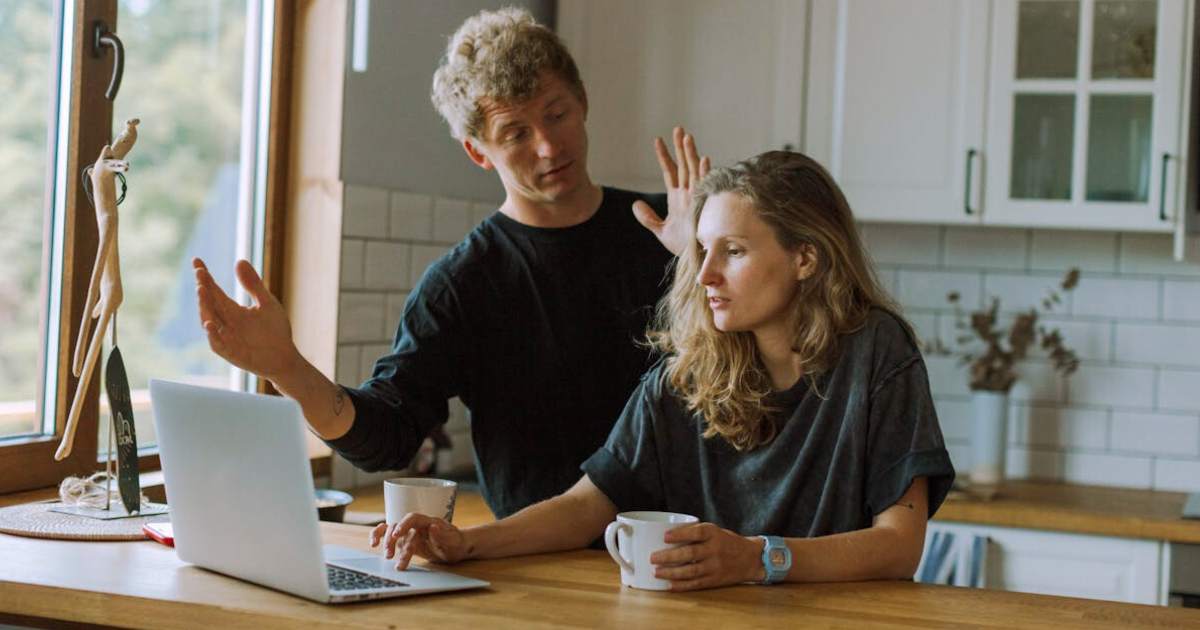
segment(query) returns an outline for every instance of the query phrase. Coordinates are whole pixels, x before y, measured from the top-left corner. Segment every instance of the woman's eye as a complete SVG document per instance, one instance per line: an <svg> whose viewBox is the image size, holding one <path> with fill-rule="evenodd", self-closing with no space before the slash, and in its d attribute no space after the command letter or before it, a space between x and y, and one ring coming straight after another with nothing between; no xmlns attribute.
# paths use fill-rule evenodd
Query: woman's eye
<svg viewBox="0 0 1200 630"><path fill-rule="evenodd" d="M744 250L737 248L729 248L726 253L730 256L739 256L744 253Z"/></svg>

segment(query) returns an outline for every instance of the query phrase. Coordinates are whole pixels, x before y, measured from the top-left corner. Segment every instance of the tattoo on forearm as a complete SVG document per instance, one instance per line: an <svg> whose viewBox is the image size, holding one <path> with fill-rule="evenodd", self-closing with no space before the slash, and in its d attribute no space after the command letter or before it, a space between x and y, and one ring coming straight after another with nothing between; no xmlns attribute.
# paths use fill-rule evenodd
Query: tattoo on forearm
<svg viewBox="0 0 1200 630"><path fill-rule="evenodd" d="M333 411L336 416L340 416L344 408L345 402L345 393L340 386L334 384L334 390Z"/></svg>

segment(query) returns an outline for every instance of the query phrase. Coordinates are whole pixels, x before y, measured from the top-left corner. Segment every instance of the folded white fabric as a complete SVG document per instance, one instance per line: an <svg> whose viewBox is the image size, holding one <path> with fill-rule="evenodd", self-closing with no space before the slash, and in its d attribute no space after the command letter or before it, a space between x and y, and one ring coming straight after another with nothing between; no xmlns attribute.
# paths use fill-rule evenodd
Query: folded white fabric
<svg viewBox="0 0 1200 630"><path fill-rule="evenodd" d="M985 587L986 569L989 540L987 536L953 532L942 530L935 530L928 536L923 556L914 578L917 582L980 588Z"/></svg>

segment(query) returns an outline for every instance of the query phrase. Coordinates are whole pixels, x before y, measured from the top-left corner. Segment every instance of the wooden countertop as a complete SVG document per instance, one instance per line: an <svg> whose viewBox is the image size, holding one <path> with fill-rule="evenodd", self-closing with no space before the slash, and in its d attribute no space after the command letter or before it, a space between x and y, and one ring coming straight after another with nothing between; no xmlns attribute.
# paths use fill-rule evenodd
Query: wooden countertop
<svg viewBox="0 0 1200 630"><path fill-rule="evenodd" d="M1142 539L1163 540L1179 543L1200 543L1200 520L1182 518L1181 513L1188 494L1183 493L1031 481L1009 481L1002 485L993 499L983 500L956 493L943 504L935 516L935 520Z"/></svg>
<svg viewBox="0 0 1200 630"><path fill-rule="evenodd" d="M488 589L341 605L322 605L209 572L179 561L172 549L149 541L113 543L56 541L0 535L0 623L67 625L60 622L163 628L268 628L523 627L688 627L693 629L740 627L862 627L901 628L944 626L1051 628L1197 627L1200 611L931 585L900 581L804 585L746 586L679 594L640 591L620 586L618 571L606 552L589 550L458 564L451 571L492 582ZM324 542L366 549L367 527L322 522Z"/></svg>

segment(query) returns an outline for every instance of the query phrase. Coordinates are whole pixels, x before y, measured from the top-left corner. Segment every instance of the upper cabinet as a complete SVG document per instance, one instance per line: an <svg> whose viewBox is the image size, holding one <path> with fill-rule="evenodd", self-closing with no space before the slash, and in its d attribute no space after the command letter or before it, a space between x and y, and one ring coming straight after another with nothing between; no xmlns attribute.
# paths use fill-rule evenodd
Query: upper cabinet
<svg viewBox="0 0 1200 630"><path fill-rule="evenodd" d="M748 4L716 0L605 0L559 0L557 30L574 55L588 93L589 171L597 183L651 191L664 189L652 142L656 135L669 140L673 125L682 124L695 133L699 151L712 157L714 164L727 164L773 148L801 147L807 1L801 0L763 0Z"/></svg>
<svg viewBox="0 0 1200 630"><path fill-rule="evenodd" d="M1182 229L1188 155L1192 3L1187 0L911 0L814 0L805 149L829 166L860 218L881 220L1165 232Z"/></svg>
<svg viewBox="0 0 1200 630"><path fill-rule="evenodd" d="M862 219L923 221L945 223L973 223L979 221L978 181L984 140L988 21L988 4L981 0L848 0L839 2L817 1L813 8L812 50L813 74L810 83L810 135L805 148L816 159L826 165L845 192L857 216Z"/></svg>

